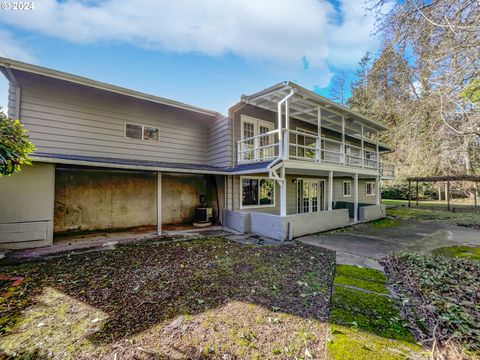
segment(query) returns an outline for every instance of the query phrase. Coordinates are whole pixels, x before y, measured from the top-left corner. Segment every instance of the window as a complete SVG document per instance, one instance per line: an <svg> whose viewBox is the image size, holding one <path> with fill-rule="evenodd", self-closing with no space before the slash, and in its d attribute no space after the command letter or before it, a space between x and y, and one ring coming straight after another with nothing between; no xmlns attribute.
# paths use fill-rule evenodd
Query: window
<svg viewBox="0 0 480 360"><path fill-rule="evenodd" d="M274 206L275 190L275 185L273 180L265 178L246 178L242 177L241 180L241 207L273 206Z"/></svg>
<svg viewBox="0 0 480 360"><path fill-rule="evenodd" d="M351 195L351 181L343 181L343 196L346 197L350 197Z"/></svg>
<svg viewBox="0 0 480 360"><path fill-rule="evenodd" d="M155 127L144 125L125 123L125 137L130 139L134 139L152 141L159 141L159 129Z"/></svg>
<svg viewBox="0 0 480 360"><path fill-rule="evenodd" d="M263 136L259 136L268 133L274 129L274 124L269 122L242 115L241 120L241 140L246 140L241 142L241 146L240 150L242 151L240 158L242 160L262 160L267 158L271 158L275 156L275 151L274 147L268 145L273 145L274 141L274 137L272 134ZM261 149L257 148L261 147Z"/></svg>
<svg viewBox="0 0 480 360"><path fill-rule="evenodd" d="M375 196L375 182L366 182L366 196Z"/></svg>

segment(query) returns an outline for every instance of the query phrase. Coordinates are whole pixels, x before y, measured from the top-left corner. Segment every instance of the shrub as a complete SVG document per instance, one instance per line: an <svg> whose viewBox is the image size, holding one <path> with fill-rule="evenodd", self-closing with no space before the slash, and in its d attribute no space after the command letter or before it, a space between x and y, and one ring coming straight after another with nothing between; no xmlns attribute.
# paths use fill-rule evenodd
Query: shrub
<svg viewBox="0 0 480 360"><path fill-rule="evenodd" d="M18 120L9 119L0 109L0 176L5 175L10 175L16 172L20 171L21 166L31 164L29 156L35 149L34 145L30 142L27 132Z"/></svg>

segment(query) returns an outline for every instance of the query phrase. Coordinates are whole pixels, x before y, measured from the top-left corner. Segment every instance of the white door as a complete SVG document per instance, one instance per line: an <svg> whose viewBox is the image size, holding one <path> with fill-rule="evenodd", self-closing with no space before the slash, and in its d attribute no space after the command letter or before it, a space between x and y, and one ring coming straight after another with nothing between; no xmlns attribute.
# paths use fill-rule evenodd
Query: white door
<svg viewBox="0 0 480 360"><path fill-rule="evenodd" d="M297 179L297 213L306 213L322 211L324 210L324 192L325 186L323 180L313 179Z"/></svg>

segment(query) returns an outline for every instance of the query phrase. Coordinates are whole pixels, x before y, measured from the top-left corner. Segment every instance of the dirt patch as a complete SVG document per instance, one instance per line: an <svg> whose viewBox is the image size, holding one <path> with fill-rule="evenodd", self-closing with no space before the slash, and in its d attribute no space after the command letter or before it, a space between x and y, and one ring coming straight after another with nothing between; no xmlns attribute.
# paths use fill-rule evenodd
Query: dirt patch
<svg viewBox="0 0 480 360"><path fill-rule="evenodd" d="M0 346L6 354L20 353L30 356L69 359L111 358L115 353L116 359L131 358L206 358L221 359L306 357L306 353L318 358L325 356L324 344L334 268L334 252L306 245L278 246L242 245L218 238L183 242L152 241L121 246L114 250L58 257L47 261L0 268L0 272L25 277L27 281L19 287L22 295L12 296L12 300L24 299L21 303L13 307L6 303L0 305L0 311L10 316L3 325Z"/></svg>

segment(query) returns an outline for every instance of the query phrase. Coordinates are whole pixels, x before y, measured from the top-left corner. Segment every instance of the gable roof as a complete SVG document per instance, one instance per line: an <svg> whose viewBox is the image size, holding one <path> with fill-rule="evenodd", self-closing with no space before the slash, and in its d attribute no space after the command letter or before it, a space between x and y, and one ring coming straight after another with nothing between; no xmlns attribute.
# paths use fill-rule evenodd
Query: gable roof
<svg viewBox="0 0 480 360"><path fill-rule="evenodd" d="M177 101L141 92L118 86L94 80L84 77L71 74L64 72L51 69L18 61L6 58L0 57L0 67L12 70L17 70L29 73L41 75L48 77L86 86L103 90L110 92L124 95L152 102L170 106L203 114L213 116L218 116L221 114L212 110L205 109Z"/></svg>

